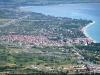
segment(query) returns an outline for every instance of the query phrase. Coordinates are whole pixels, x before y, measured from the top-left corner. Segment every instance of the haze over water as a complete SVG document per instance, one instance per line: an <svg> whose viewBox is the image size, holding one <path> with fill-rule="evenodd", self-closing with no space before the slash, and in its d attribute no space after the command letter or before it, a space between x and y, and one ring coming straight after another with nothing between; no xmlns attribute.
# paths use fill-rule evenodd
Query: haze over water
<svg viewBox="0 0 100 75"><path fill-rule="evenodd" d="M64 4L60 5L62 4L58 5L53 5L39 6L35 6L29 7L31 6L27 7L21 7L20 9L24 10L29 11L40 13L47 15L49 15L59 17L67 17L77 19L84 19L91 20L95 21L95 23L87 28L86 31L89 37L92 38L92 39L98 41L96 42L100 42L100 3L89 3L85 4Z"/></svg>

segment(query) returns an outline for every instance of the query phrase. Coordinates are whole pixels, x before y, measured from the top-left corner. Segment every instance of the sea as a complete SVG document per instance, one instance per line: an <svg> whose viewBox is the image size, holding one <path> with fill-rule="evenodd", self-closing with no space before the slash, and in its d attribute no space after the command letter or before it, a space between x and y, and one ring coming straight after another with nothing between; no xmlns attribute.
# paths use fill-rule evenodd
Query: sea
<svg viewBox="0 0 100 75"><path fill-rule="evenodd" d="M67 17L75 19L77 19L90 20L95 21L95 23L87 28L86 31L86 32L90 38L91 38L99 43L100 43L100 3L82 3L78 4L66 4L52 5L38 6L30 6L20 7L21 10L30 11L40 13L47 15L49 15L57 17Z"/></svg>

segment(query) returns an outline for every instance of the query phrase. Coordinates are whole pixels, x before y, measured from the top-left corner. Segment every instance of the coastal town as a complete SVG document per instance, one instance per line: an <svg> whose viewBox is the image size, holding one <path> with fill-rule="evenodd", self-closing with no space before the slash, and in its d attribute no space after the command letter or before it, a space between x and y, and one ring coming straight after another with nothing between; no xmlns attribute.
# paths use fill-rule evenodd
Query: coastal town
<svg viewBox="0 0 100 75"><path fill-rule="evenodd" d="M15 42L16 45L23 45L24 44L25 45L26 44L26 45L29 44L29 45L32 45L32 44L37 46L39 46L39 45L47 45L47 46L64 46L64 44L72 43L71 44L83 44L84 45L87 45L90 44L95 41L92 40L88 38L75 38L75 39L66 38L66 40L65 40L66 42L62 41L62 39L57 41L52 41L47 38L46 37L41 35L41 36L33 36L33 35L7 35L7 36L2 36L0 37L0 41L7 41L7 42L11 42L14 43ZM16 42L15 42L16 41Z"/></svg>
<svg viewBox="0 0 100 75"><path fill-rule="evenodd" d="M1 30L0 31L1 35L0 37L0 41L5 41L14 43L18 45L28 44L32 44L37 46L41 45L54 46L64 46L64 45L69 43L74 44L81 44L86 45L90 44L95 41L89 38L88 37L86 34L85 29L86 31L86 27L84 27L84 25L89 24L89 25L93 24L91 23L92 21L91 20L87 21L88 20L81 20L80 18L80 20L68 18L55 17L51 16L47 16L39 14L38 15L35 13L28 12L24 11L22 11L19 13L20 10L15 10L14 8L13 12L15 12L15 13L14 17L18 19L11 20L7 22L3 23L5 24L0 25ZM11 14L12 9L4 9L2 8L1 12L5 11L9 11L7 12L5 12L5 14ZM21 18L20 15L24 12L25 16L24 14ZM52 19L52 20L50 19L51 17ZM9 15L7 16L10 17ZM11 17L13 17L12 15ZM68 22L68 26L67 24ZM81 24L82 26L80 26ZM32 17L33 16L35 17ZM77 23L78 22L80 23ZM44 26L41 26L42 25ZM5 34L7 35L4 35ZM78 35L79 34L81 35Z"/></svg>
<svg viewBox="0 0 100 75"><path fill-rule="evenodd" d="M11 7L14 5L9 5L9 3L6 7L6 5L0 5L0 75L17 75L15 74L22 75L99 75L100 73L100 43L92 39L87 35L86 30L89 26L93 25L95 22L91 20L75 19L70 18L66 17L58 17L47 15L45 15L41 13L32 12L28 11L24 11L20 9L23 6L17 5L21 7L19 8L15 7Z"/></svg>

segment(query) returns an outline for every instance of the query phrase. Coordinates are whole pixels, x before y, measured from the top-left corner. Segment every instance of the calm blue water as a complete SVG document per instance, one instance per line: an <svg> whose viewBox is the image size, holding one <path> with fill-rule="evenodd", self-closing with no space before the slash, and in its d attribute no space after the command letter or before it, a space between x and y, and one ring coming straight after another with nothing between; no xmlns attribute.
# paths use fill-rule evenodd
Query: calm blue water
<svg viewBox="0 0 100 75"><path fill-rule="evenodd" d="M22 10L31 11L45 14L46 15L50 15L58 17L66 17L80 19L84 19L91 20L95 21L95 24L91 25L93 26L88 27L86 31L90 38L91 38L99 42L100 42L100 3L91 4L93 3L89 4L70 4L56 5L41 6L26 7L21 7Z"/></svg>

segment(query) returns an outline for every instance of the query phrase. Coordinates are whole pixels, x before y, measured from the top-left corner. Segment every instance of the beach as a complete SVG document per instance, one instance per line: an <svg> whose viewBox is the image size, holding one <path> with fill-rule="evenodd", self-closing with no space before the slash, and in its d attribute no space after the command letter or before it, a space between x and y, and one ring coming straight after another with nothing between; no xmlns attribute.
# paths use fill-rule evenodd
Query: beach
<svg viewBox="0 0 100 75"><path fill-rule="evenodd" d="M66 17L74 19L81 19L96 21L87 25L88 26L84 25L86 26L81 28L83 28L82 31L86 36L87 37L93 40L96 40L99 44L100 40L100 35L99 37L100 33L100 8L98 8L100 5L100 4L67 4L63 5L64 4L60 5L53 5L39 6L30 7L26 7L18 8L25 11L30 11L40 13L47 15L51 15L57 17ZM64 9L66 10L61 10Z"/></svg>
<svg viewBox="0 0 100 75"><path fill-rule="evenodd" d="M90 37L87 33L86 31L88 27L94 24L95 22L94 20L93 22L88 24L80 30L85 34L85 36L94 41L94 43L98 42L96 41L91 38Z"/></svg>

